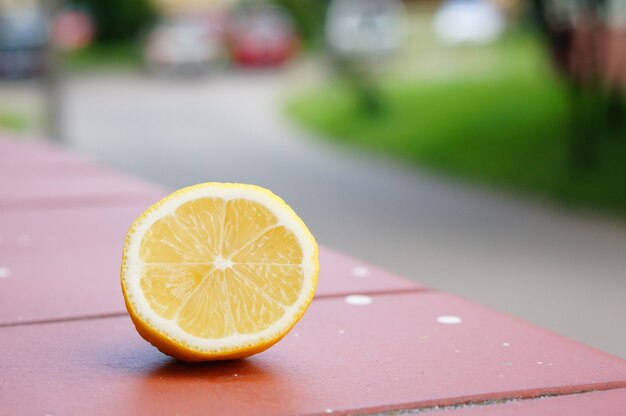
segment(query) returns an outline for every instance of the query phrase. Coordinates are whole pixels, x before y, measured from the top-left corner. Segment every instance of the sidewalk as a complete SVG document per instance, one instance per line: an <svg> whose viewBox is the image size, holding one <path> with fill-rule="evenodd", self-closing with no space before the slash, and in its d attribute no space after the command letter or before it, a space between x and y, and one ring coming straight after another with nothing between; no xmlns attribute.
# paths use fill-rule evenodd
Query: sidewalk
<svg viewBox="0 0 626 416"><path fill-rule="evenodd" d="M358 154L310 137L284 122L276 109L285 88L284 79L272 74L236 73L202 81L156 81L133 76L94 76L71 82L67 95L67 126L71 145L108 163L171 187L180 187L192 183L208 181L251 182L267 187L284 197L304 219L318 239L335 248L363 258L437 288L478 301L626 358L626 232L625 222L598 217L446 181L375 156Z"/></svg>

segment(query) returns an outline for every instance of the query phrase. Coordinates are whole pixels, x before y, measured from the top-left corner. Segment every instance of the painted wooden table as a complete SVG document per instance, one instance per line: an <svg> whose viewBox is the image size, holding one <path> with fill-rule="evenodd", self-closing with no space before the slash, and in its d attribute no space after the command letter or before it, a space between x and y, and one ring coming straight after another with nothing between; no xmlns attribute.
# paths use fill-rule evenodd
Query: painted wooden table
<svg viewBox="0 0 626 416"><path fill-rule="evenodd" d="M141 211L168 192L164 189L99 165L82 157L39 143L19 141L5 137L0 142L0 415L266 415L375 413L399 411L459 415L626 415L626 361L620 359L481 306L394 275L365 262L322 247L320 254L321 272L317 294L305 317L282 342L265 352L245 360L189 365L162 355L137 335L124 309L118 278L121 251L126 229Z"/></svg>

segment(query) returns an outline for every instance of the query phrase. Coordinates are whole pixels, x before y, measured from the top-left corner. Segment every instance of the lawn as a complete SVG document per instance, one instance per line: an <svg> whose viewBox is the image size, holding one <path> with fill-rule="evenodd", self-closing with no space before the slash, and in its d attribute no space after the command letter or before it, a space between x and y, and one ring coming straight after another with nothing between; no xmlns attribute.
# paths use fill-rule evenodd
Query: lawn
<svg viewBox="0 0 626 416"><path fill-rule="evenodd" d="M288 100L286 111L297 122L322 136L351 145L396 155L414 164L454 176L518 191L534 193L554 200L626 214L626 137L601 139L598 164L588 171L573 173L568 163L567 143L570 130L568 91L554 75L537 38L530 34L514 34L491 46L450 49L426 48L411 66L412 71L397 72L378 83L383 109L379 114L369 114L361 109L351 88L337 79L300 93Z"/></svg>
<svg viewBox="0 0 626 416"><path fill-rule="evenodd" d="M67 69L74 70L113 69L111 68L134 69L140 67L142 63L139 47L136 43L130 41L110 44L94 44L82 49L64 54L63 59L63 63Z"/></svg>
<svg viewBox="0 0 626 416"><path fill-rule="evenodd" d="M9 131L18 132L22 132L27 131L31 127L28 118L24 115L18 112L10 111L0 110L0 131L4 130Z"/></svg>

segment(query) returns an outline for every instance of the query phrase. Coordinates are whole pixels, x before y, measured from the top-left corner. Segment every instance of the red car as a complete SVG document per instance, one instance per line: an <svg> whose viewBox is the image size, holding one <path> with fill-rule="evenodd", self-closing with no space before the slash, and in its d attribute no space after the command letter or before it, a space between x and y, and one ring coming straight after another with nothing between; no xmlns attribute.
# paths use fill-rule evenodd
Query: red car
<svg viewBox="0 0 626 416"><path fill-rule="evenodd" d="M299 39L296 33L291 19L283 10L277 7L264 5L266 6L251 6L235 10L232 15L227 32L227 44L233 63L246 67L266 67L279 66L287 61L296 54L299 48Z"/></svg>

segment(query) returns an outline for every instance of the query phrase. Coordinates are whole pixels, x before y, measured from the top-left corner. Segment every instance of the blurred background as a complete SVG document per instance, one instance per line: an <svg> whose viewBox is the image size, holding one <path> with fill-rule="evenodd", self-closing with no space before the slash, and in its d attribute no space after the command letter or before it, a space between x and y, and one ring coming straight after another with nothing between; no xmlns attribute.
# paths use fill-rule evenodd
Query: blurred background
<svg viewBox="0 0 626 416"><path fill-rule="evenodd" d="M159 0L0 0L0 134L9 134L16 140L49 140L77 150L103 162L173 188L206 181L250 182L269 188L290 202L322 244L354 255L439 289L458 294L626 358L626 2L619 0Z"/></svg>

